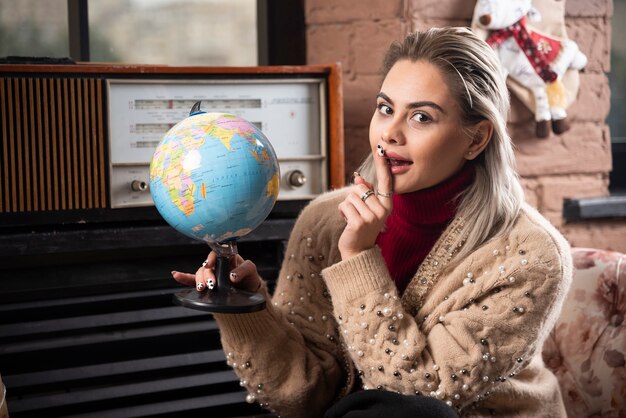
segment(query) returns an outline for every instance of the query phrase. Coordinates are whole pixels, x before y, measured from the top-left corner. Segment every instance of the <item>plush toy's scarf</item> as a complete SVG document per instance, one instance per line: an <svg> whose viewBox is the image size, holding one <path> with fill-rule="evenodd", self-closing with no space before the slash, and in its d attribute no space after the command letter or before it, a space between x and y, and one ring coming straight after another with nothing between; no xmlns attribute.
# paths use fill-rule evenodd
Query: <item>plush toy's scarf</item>
<svg viewBox="0 0 626 418"><path fill-rule="evenodd" d="M499 45L509 37L513 37L516 41L520 48L526 56L536 72L546 83L550 83L556 81L557 75L550 67L548 58L538 45L536 38L531 35L526 27L526 20L524 16L522 19L510 26L502 29L492 31L487 40L488 44L493 47Z"/></svg>

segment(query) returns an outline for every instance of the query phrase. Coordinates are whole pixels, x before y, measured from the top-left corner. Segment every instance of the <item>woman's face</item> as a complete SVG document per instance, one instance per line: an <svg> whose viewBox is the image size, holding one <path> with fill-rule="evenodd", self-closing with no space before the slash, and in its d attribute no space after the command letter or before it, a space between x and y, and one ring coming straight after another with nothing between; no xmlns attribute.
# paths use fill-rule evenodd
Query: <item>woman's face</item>
<svg viewBox="0 0 626 418"><path fill-rule="evenodd" d="M465 163L471 139L461 131L460 110L438 68L429 62L401 60L395 63L385 78L377 98L377 106L370 124L370 144L375 154L378 145L382 145L393 179L393 188L395 193L407 193L431 187L445 180L460 170Z"/></svg>

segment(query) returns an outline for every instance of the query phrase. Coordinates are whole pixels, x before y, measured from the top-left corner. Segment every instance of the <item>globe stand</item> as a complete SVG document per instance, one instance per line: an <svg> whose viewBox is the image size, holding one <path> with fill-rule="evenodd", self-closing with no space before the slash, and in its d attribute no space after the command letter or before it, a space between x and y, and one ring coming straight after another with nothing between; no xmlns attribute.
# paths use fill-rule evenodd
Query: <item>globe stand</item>
<svg viewBox="0 0 626 418"><path fill-rule="evenodd" d="M232 287L229 280L230 270L230 258L237 254L237 248L236 241L231 241L225 244L210 244L211 248L216 252L217 256L216 266L214 271L217 281L215 287L204 292L199 292L194 289L188 289L173 295L173 302L178 305L197 310L206 311L214 313L249 313L259 311L265 308L266 301L264 296L260 293L249 292Z"/></svg>

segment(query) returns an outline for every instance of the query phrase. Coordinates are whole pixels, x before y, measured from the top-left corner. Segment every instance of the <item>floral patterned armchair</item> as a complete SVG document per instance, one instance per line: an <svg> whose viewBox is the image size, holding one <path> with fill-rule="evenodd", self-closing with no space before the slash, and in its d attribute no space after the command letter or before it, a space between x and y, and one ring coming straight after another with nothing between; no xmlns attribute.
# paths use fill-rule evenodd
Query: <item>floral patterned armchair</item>
<svg viewBox="0 0 626 418"><path fill-rule="evenodd" d="M548 367L553 370L559 380L569 418L598 418L603 417L626 418L626 289L626 255L616 252L582 248L573 248L574 278L570 292L564 304L562 313L544 346L543 357Z"/></svg>

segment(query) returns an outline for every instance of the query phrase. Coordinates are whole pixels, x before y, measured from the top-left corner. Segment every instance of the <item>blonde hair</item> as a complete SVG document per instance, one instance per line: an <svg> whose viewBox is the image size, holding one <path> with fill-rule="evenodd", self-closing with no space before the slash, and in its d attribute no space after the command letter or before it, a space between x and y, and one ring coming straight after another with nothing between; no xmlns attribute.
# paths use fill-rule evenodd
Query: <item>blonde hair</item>
<svg viewBox="0 0 626 418"><path fill-rule="evenodd" d="M392 43L383 62L382 72L384 77L398 60L427 61L438 67L447 83L449 89L461 109L461 122L464 134L472 135L472 126L483 120L489 120L493 126L493 134L483 152L473 160L466 162L475 166L475 181L459 196L460 201L456 216L464 219L466 240L455 260L460 260L491 238L507 232L515 222L524 198L524 193L515 169L515 160L512 142L505 126L510 105L508 91L496 55L490 46L467 28L433 28L423 32L412 32L401 42ZM358 169L365 178L375 179L375 171L371 154Z"/></svg>

